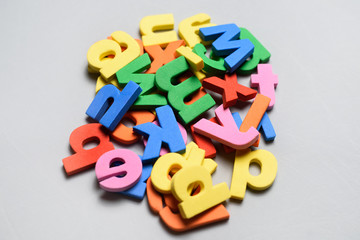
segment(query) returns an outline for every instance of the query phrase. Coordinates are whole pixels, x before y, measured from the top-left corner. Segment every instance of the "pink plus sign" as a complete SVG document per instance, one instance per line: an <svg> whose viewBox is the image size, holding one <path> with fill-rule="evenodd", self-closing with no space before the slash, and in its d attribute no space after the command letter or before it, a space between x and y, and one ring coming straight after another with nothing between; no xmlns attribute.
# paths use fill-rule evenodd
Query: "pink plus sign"
<svg viewBox="0 0 360 240"><path fill-rule="evenodd" d="M250 84L251 82L251 87L255 87L258 88L260 94L264 95L270 98L271 99L270 103L268 107L268 110L272 109L275 103L275 89L278 83L278 76L272 73L272 66L269 64L258 64L257 68L258 74L252 74L251 77Z"/></svg>

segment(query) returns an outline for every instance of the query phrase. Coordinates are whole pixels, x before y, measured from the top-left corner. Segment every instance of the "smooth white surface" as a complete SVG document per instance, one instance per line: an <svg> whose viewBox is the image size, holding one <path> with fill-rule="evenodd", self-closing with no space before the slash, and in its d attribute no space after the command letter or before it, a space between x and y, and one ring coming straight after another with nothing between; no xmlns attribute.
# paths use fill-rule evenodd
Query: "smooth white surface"
<svg viewBox="0 0 360 240"><path fill-rule="evenodd" d="M359 151L360 131L358 123L360 103L359 88L360 69L358 59L360 51L359 36L359 1L133 1L25 1L1 0L0 5L0 53L1 84L0 105L1 113L0 126L0 239L155 239L220 239L360 239L359 225L360 217L359 201L360 177ZM262 193L247 192L243 202L230 201L225 205L231 214L230 221L182 234L175 234L167 230L158 217L151 213L145 200L141 202L104 192L98 186L93 169L69 178L65 176L61 160L70 154L68 139L74 129L86 123L85 112L94 95L95 79L87 73L86 52L92 44L118 30L125 31L135 37L139 36L139 22L143 16L165 13L174 13L176 25L183 19L201 12L208 13L216 24L234 23L247 28L272 52L271 62L274 71L279 77L275 106L269 115L275 127L277 137L274 143L266 144L262 141L260 147L272 152L278 159L278 174L274 184L270 189ZM220 164L214 176L214 184L224 181L230 184L233 155L220 154L215 160ZM244 117L250 105L244 105L239 114ZM143 150L142 144L131 147L140 154ZM238 81L248 86L250 77Z"/></svg>

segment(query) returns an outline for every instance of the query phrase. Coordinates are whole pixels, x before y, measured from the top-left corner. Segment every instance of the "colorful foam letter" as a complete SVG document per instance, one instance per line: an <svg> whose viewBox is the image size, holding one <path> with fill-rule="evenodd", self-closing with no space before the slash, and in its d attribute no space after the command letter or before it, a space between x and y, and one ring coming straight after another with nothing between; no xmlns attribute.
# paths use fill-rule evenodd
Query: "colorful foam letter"
<svg viewBox="0 0 360 240"><path fill-rule="evenodd" d="M215 105L215 102L209 94L207 94L196 101L189 105L185 104L184 99L189 96L196 91L201 88L201 83L195 75L191 77L177 85L173 85L172 83L177 76L186 71L189 67L184 57L180 55L180 57L161 67L156 73L156 85L158 88L160 90L168 93L168 100L171 106L177 110L182 121L186 124L192 121L200 115Z"/></svg>
<svg viewBox="0 0 360 240"><path fill-rule="evenodd" d="M162 66L171 61L175 59L176 49L180 47L185 45L184 41L183 40L179 40L177 41L171 42L167 45L165 49L163 50L160 45L155 45L147 46L145 47L145 51L149 54L152 60L150 68L148 69L146 73L156 73L157 70Z"/></svg>
<svg viewBox="0 0 360 240"><path fill-rule="evenodd" d="M171 178L169 178L169 174L171 171L181 169L188 166L190 164L181 154L173 153L169 153L162 156L155 162L151 175L151 181L153 186L156 190L157 191L164 194L168 194L171 193Z"/></svg>
<svg viewBox="0 0 360 240"><path fill-rule="evenodd" d="M140 48L140 55L144 54L144 47L142 41L139 39L135 39L135 40L138 44ZM121 45L121 50L124 51L127 49L127 46L123 45L122 47ZM115 56L113 55L110 55L106 57L110 58L112 58ZM108 37L107 38L107 39L112 40L114 39L110 36Z"/></svg>
<svg viewBox="0 0 360 240"><path fill-rule="evenodd" d="M273 154L268 151L264 150L258 150L252 151L249 149L245 149L247 150L237 151L236 153L230 190L231 194L231 198L242 200L244 198L247 186L254 190L258 190L259 191L264 190L271 186L275 179L277 171L277 161ZM249 167L251 163L256 163L260 166L261 170L260 174L256 176L251 175L249 171Z"/></svg>
<svg viewBox="0 0 360 240"><path fill-rule="evenodd" d="M183 139L185 144L187 143L187 132L185 128L179 123L178 124L179 128ZM160 156L164 155L168 153L169 153L169 151L166 147L162 147L160 151ZM145 137L143 140L144 145L146 146L147 144L147 140ZM157 122L156 120L152 122L154 123L154 124L158 126L159 126L158 120Z"/></svg>
<svg viewBox="0 0 360 240"><path fill-rule="evenodd" d="M199 43L203 42L199 35L198 36L199 28L202 27L208 27L215 26L215 24L211 23L210 22L211 19L209 15L202 13L200 13L185 19L180 22L179 27L179 35L181 39L183 39L190 48L194 48L195 45Z"/></svg>
<svg viewBox="0 0 360 240"><path fill-rule="evenodd" d="M193 52L191 48L183 46L182 46L176 49L176 55L179 56L184 56L189 64L192 70L194 71L198 71L204 68L204 64L203 59Z"/></svg>
<svg viewBox="0 0 360 240"><path fill-rule="evenodd" d="M189 166L203 166L210 174L214 172L217 166L217 164L211 159L205 158L205 151L199 148L195 143L191 142L186 147L186 152L182 155L175 153L169 153L164 155L157 160L154 165L153 170L151 174L152 183L156 190L162 193L167 194L171 193L171 178L168 177L170 173L174 174L181 169L185 168Z"/></svg>
<svg viewBox="0 0 360 240"><path fill-rule="evenodd" d="M220 204L196 216L191 219L183 219L179 213L172 212L174 207L167 205L169 203L162 194L158 193L153 187L149 178L147 182L147 195L148 203L150 208L154 213L159 214L163 222L172 230L178 232L182 232L213 223L229 219L230 215L224 206ZM166 206L163 208L163 196L165 201ZM176 203L178 201L175 199Z"/></svg>
<svg viewBox="0 0 360 240"><path fill-rule="evenodd" d="M155 109L157 117L160 127L152 123L146 123L139 125L133 127L133 130L137 133L144 136L148 137L148 141L142 159L144 163L150 162L159 156L162 143L166 143L169 148L171 152L180 152L184 151L186 147L184 142L178 125L173 112L170 106L166 105Z"/></svg>
<svg viewBox="0 0 360 240"><path fill-rule="evenodd" d="M142 108L140 109L149 108L154 108L160 106L166 105L167 103L166 97L165 97L160 94L148 94L156 90L155 81L155 74L144 74L143 71L149 68L151 61L147 53L145 53L128 64L121 69L116 73L116 76L120 85L120 86L124 86L130 81L137 83L141 87L142 91L140 95L133 105L133 108Z"/></svg>
<svg viewBox="0 0 360 240"><path fill-rule="evenodd" d="M202 83L202 80L206 77L205 73L201 70L198 71L191 68L190 67L190 71L187 71L178 78L179 82L181 82L185 81L185 80L193 75L195 75ZM206 93L202 86L197 92L197 93L202 92L204 92L205 94L195 94L200 97L199 98L204 95L206 95ZM192 99L195 98L195 95L192 95Z"/></svg>
<svg viewBox="0 0 360 240"><path fill-rule="evenodd" d="M226 183L221 183L214 186L212 185L212 181L210 173L202 166L189 166L178 171L173 177L171 182L171 186L172 192L176 199L180 202L178 206L180 213L182 217L188 219L205 211L217 205L226 200L230 197L230 192ZM188 190L189 185L195 183L200 184L200 192L192 197L189 193Z"/></svg>
<svg viewBox="0 0 360 240"><path fill-rule="evenodd" d="M113 131L128 110L135 101L140 94L142 90L136 83L130 81L125 87L122 92L113 85L109 84L101 88L88 108L86 114L92 118L98 121L107 128L111 131ZM111 100L114 102L111 105Z"/></svg>
<svg viewBox="0 0 360 240"><path fill-rule="evenodd" d="M116 42L112 40L107 39L105 40L101 40L93 44L89 49L87 54L88 66L89 71L94 73L102 71L106 73L106 75L111 75L112 72L117 71L113 69L115 69L120 65L121 59L120 53L122 53L120 45ZM105 58L110 55L115 56L112 58Z"/></svg>
<svg viewBox="0 0 360 240"><path fill-rule="evenodd" d="M272 66L269 64L259 64L257 70L258 68L258 73L256 74L252 74L251 77L250 84L251 82L251 87L257 87L260 93L270 98L271 100L268 107L268 110L272 109L275 103L275 89L273 88L276 88L278 84L278 76L272 73Z"/></svg>
<svg viewBox="0 0 360 240"><path fill-rule="evenodd" d="M166 206L169 207L169 208L172 212L177 213L179 212L178 207L179 202L178 201L172 194L163 194L164 201Z"/></svg>
<svg viewBox="0 0 360 240"><path fill-rule="evenodd" d="M163 209L163 204L162 195L155 190L152 185L151 181L151 177L149 177L146 183L146 192L149 206L152 211L157 214Z"/></svg>
<svg viewBox="0 0 360 240"><path fill-rule="evenodd" d="M226 71L226 69L224 65L224 59L220 57L216 57L208 58L206 55L206 49L204 45L200 43L198 44L196 44L193 50L194 54L195 53L202 58L204 63L204 67L203 70L207 73L211 75L222 76ZM210 56L213 56L211 53Z"/></svg>
<svg viewBox="0 0 360 240"><path fill-rule="evenodd" d="M259 124L257 129L262 132L263 137L264 135L265 141L272 141L275 139L276 135L275 131L269 118L267 113L265 112L260 123Z"/></svg>
<svg viewBox="0 0 360 240"><path fill-rule="evenodd" d="M181 218L183 217L178 213L173 213L168 206L162 209L159 213L160 217L167 227L174 231L178 232L182 232L186 231L213 223L223 221L229 219L230 215L222 203L194 217L190 220Z"/></svg>
<svg viewBox="0 0 360 240"><path fill-rule="evenodd" d="M205 119L202 119L195 124L194 125L194 130L199 133L205 136L215 140L223 144L231 147L237 149L242 149L250 147L253 143L257 141L259 133L254 127L250 128L246 133L238 131L238 128L228 108L224 109L222 104L215 111L216 117L220 125Z"/></svg>
<svg viewBox="0 0 360 240"><path fill-rule="evenodd" d="M232 116L238 128L239 129L241 125L242 121L242 120L238 112L234 112L233 114L232 112ZM223 145L225 153L230 153L234 151L236 150L232 148L225 145ZM259 131L258 128L257 130Z"/></svg>
<svg viewBox="0 0 360 240"><path fill-rule="evenodd" d="M257 128L264 114L265 113L271 99L261 94L257 94L251 106L240 127L240 132L245 132L249 130L251 128ZM258 139L256 143L255 141L254 147L259 145L259 140L261 139Z"/></svg>
<svg viewBox="0 0 360 240"><path fill-rule="evenodd" d="M251 57L251 59L245 61L240 67L237 71L240 74L245 75L249 74L254 71L259 63L265 63L269 61L271 54L248 30L244 28L240 28L241 32L240 33L240 39L249 39L254 45L254 51Z"/></svg>
<svg viewBox="0 0 360 240"><path fill-rule="evenodd" d="M177 33L173 30L174 26L174 19L173 14L162 14L149 16L144 17L140 22L140 30L142 37L143 44L145 47L151 45L160 45L163 47L165 47L167 43L172 42L178 40ZM155 33L155 31L163 31L165 32L161 32ZM165 31L166 30L171 30L173 31Z"/></svg>
<svg viewBox="0 0 360 240"><path fill-rule="evenodd" d="M97 93L102 87L106 85L111 84L118 88L120 90L122 89L119 84L116 78L115 77L110 80L107 81L105 80L100 76L97 79L95 89L95 93Z"/></svg>
<svg viewBox="0 0 360 240"><path fill-rule="evenodd" d="M138 44L140 48L140 55L143 55L144 53L144 47L142 41L139 39L135 39L135 40Z"/></svg>
<svg viewBox="0 0 360 240"><path fill-rule="evenodd" d="M193 138L196 143L200 148L205 150L205 157L210 158L214 158L216 155L216 149L211 139L195 132L193 125L191 125L191 133ZM215 122L216 124L216 122L215 118L213 118L209 120Z"/></svg>
<svg viewBox="0 0 360 240"><path fill-rule="evenodd" d="M138 141L140 137L141 136L133 132L133 128L131 127L127 127L126 125L122 124L121 120L119 124L112 133L111 136L117 141L124 144L132 144ZM155 116L152 112L148 111L128 111L124 116L122 119L128 119L135 123L133 124L135 125L139 125L147 122L151 122L155 120Z"/></svg>
<svg viewBox="0 0 360 240"><path fill-rule="evenodd" d="M212 158L216 157L216 149L210 138L204 136L195 132L193 126L191 126L191 132L194 140L198 145L200 148L205 150L205 157ZM242 122L242 120L238 112L233 112L232 115L233 119L234 119L237 126L239 129ZM223 145L225 153L230 153L236 150L226 145ZM219 124L215 117L208 120L212 122Z"/></svg>
<svg viewBox="0 0 360 240"><path fill-rule="evenodd" d="M186 105L190 105L195 102L199 99L207 94L206 90L202 87L194 93L188 98L184 99ZM190 101L189 99L190 97Z"/></svg>
<svg viewBox="0 0 360 240"><path fill-rule="evenodd" d="M150 164L146 165L143 165L142 170L141 176L139 180L136 185L129 189L118 193L124 195L138 199L143 199L145 195L146 187L146 182L147 180L150 176L152 168L152 165Z"/></svg>
<svg viewBox="0 0 360 240"><path fill-rule="evenodd" d="M251 56L254 50L254 46L249 39L239 39L240 35L240 29L234 24L226 24L204 28L200 28L199 34L204 41L215 40L212 44L212 49L216 56L227 56L225 59L225 67L232 73L243 63L245 62L247 58Z"/></svg>
<svg viewBox="0 0 360 240"><path fill-rule="evenodd" d="M237 82L237 75L235 74L230 75L226 74L224 80L217 77L213 77L207 78L203 80L203 87L217 93L222 94L223 98L223 103L225 109L231 106L235 105L238 100L245 101L252 99L257 95L257 91L242 85Z"/></svg>
<svg viewBox="0 0 360 240"><path fill-rule="evenodd" d="M99 158L96 164L95 169L96 176L99 182L100 187L106 191L115 192L120 192L129 189L135 185L139 180L141 176L142 168L142 163L140 157L135 153L130 150L126 149L117 149L105 153ZM112 167L112 163L113 164L120 161L124 164Z"/></svg>
<svg viewBox="0 0 360 240"><path fill-rule="evenodd" d="M140 47L138 43L130 35L122 31L118 31L111 34L112 40L107 39L99 41L91 46L88 51L87 56L89 66L92 70L96 72L100 72L103 79L108 81L114 76L117 71L140 55ZM107 60L103 61L104 58L110 55L114 55L114 57ZM127 47L125 51L121 53L121 46L125 46Z"/></svg>
<svg viewBox="0 0 360 240"><path fill-rule="evenodd" d="M238 128L239 129L242 123L242 120L238 112L234 112L233 114L232 112L232 116Z"/></svg>
<svg viewBox="0 0 360 240"><path fill-rule="evenodd" d="M72 175L87 169L93 167L98 159L102 154L106 152L114 149L113 145L110 141L109 136L103 132L101 124L95 123L90 123L77 128L71 133L69 141L71 147L75 153L72 155L63 159L63 163L65 170L68 175ZM87 143L94 141L99 141L99 143L97 146L91 149L84 149L83 146Z"/></svg>
<svg viewBox="0 0 360 240"><path fill-rule="evenodd" d="M213 160L211 158L207 158L205 154L205 150L201 149L196 143L192 142L190 142L186 147L186 151L183 155L188 162L193 165L200 165L207 169L211 174L214 173L217 167L217 163Z"/></svg>

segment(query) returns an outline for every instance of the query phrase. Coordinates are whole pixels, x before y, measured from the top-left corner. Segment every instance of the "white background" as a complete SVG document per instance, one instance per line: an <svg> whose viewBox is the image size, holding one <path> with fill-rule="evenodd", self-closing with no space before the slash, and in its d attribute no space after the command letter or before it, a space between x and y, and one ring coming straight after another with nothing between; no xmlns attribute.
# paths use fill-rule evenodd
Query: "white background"
<svg viewBox="0 0 360 240"><path fill-rule="evenodd" d="M159 239L177 238L184 239L360 239L359 189L360 185L359 142L360 72L359 61L360 48L359 39L359 1L137 1L25 1L1 0L0 5L0 57L1 81L0 106L1 111L0 126L0 239L138 239L142 238ZM209 14L215 24L235 23L239 26L248 28L272 54L270 62L279 78L275 107L269 114L278 136L272 144L261 143L259 148L271 151L278 159L278 175L270 190L260 193L248 191L243 202L228 201L226 206L231 215L229 221L181 234L175 234L168 230L149 209L146 199L138 201L105 192L98 187L94 171L90 170L68 178L63 170L62 159L70 155L68 139L73 130L87 122L85 112L94 96L95 79L87 71L86 52L91 45L118 30L124 31L135 37L139 37L139 22L143 16L173 12L177 26L181 20L201 12ZM233 155L226 156L221 151L215 159L219 165L213 177L214 183L225 182L230 185ZM139 144L132 148L142 155L143 147ZM243 118L250 105L239 110ZM248 76L240 81L245 85L249 84Z"/></svg>

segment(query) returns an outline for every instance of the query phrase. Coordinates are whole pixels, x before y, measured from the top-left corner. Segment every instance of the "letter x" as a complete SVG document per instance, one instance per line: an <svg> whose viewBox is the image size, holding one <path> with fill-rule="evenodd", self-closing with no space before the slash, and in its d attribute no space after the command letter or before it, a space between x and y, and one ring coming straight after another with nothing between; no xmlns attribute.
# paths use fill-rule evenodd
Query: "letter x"
<svg viewBox="0 0 360 240"><path fill-rule="evenodd" d="M162 49L160 45L158 45L144 46L145 50L153 60L150 67L146 73L156 73L157 70L162 66L171 61L175 59L175 57L176 49L180 47L181 46L185 46L185 44L183 40L179 40L177 41L171 42L166 46L165 50Z"/></svg>
<svg viewBox="0 0 360 240"><path fill-rule="evenodd" d="M203 80L203 87L217 93L222 94L223 98L223 105L225 109L231 106L236 104L237 100L246 101L251 99L255 97L257 93L257 91L242 85L237 82L237 75L235 74L230 75L226 74L224 80L217 77L213 77L207 78Z"/></svg>

